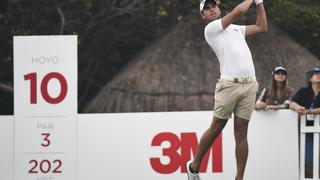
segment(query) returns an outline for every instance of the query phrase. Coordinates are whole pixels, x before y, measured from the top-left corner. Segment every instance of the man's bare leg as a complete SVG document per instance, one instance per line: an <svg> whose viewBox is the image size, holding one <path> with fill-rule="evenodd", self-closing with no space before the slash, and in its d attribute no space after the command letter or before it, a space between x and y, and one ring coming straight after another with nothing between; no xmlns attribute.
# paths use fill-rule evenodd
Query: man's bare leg
<svg viewBox="0 0 320 180"><path fill-rule="evenodd" d="M199 146L194 160L193 161L191 165L191 168L196 171L199 171L202 160L205 155L207 151L211 146L215 140L221 132L225 126L228 120L226 119L222 119L215 117L214 116L210 127L210 128L205 131L200 140Z"/></svg>
<svg viewBox="0 0 320 180"><path fill-rule="evenodd" d="M235 117L234 120L234 133L236 145L235 154L236 152L236 157L237 171L236 180L243 180L246 164L248 156L248 151L249 151L247 138L248 126L249 122L248 120L237 117Z"/></svg>

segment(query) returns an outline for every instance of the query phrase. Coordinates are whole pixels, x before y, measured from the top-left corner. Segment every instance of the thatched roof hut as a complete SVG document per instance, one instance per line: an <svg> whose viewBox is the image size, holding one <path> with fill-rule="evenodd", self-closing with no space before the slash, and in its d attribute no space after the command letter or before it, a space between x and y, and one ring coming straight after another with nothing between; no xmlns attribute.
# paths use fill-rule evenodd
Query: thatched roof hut
<svg viewBox="0 0 320 180"><path fill-rule="evenodd" d="M214 85L219 76L219 63L214 54L204 39L203 30L205 25L200 18L195 15L191 18L177 24L171 31L148 47L143 50L139 55L110 82L103 88L86 108L84 112L100 113L119 112L180 111L201 110L213 110ZM319 64L318 59L276 27L269 22L269 32L255 37L249 38L248 41L253 55L257 78L260 84L260 88L267 86L271 77L271 72L274 66L281 65L285 66L288 70L290 84L296 89L305 83L304 72L313 66ZM245 18L241 21L247 21Z"/></svg>

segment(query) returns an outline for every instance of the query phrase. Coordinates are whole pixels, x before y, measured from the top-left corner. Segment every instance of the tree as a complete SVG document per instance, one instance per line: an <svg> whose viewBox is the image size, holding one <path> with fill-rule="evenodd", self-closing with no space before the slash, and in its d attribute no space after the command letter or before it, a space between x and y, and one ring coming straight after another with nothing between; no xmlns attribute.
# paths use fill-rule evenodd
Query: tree
<svg viewBox="0 0 320 180"><path fill-rule="evenodd" d="M13 35L45 35L74 34L78 35L79 45L79 61L78 74L79 84L78 88L79 100L79 111L91 100L100 89L103 86L108 82L139 52L144 48L150 45L152 41L166 33L173 25L182 20L190 14L198 14L199 2L198 0L118 0L54 0L50 1L40 0L1 0L0 5L0 82L12 87L13 81ZM271 19L277 23L300 42L311 50L315 54L320 58L319 45L320 1L308 0L284 0L265 1L268 14ZM221 0L221 6L224 11L229 11L240 1L236 0Z"/></svg>

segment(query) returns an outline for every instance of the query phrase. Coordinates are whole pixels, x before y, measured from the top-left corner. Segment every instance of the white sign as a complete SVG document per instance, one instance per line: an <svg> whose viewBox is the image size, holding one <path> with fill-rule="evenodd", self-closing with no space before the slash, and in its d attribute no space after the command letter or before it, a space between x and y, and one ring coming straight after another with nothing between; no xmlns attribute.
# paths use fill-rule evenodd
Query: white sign
<svg viewBox="0 0 320 180"><path fill-rule="evenodd" d="M186 174L181 171L181 157L186 157L192 148L184 143L195 144L195 136L198 140L203 132L211 124L212 112L171 112L169 113L135 113L113 114L80 114L78 123L79 139L79 180L98 179L125 179L180 180L187 180ZM298 118L295 112L288 110L279 110L281 111L254 112L249 129L249 143L250 149L245 176L245 180L298 180L299 175L298 148ZM202 174L203 179L213 179L226 180L234 179L236 169L235 164L233 126L233 119L229 121L223 132L221 147L219 145L212 150L218 150L222 147L222 152L210 153L209 157L204 161L205 168ZM13 117L0 117L0 142L3 146L0 150L0 180L12 179L11 173L13 169L12 162L13 142ZM212 170L212 164L221 165L219 159L213 160L221 153L222 171ZM166 166L166 170L155 167L150 160L160 158L159 167ZM170 162L171 159L179 160Z"/></svg>
<svg viewBox="0 0 320 180"><path fill-rule="evenodd" d="M14 130L14 179L19 180L49 180L76 179L77 157L77 136L76 132L77 124L77 36L16 36L14 39L14 116L15 119Z"/></svg>
<svg viewBox="0 0 320 180"><path fill-rule="evenodd" d="M94 179L141 179L164 180L187 180L184 167L185 161L192 157L202 134L210 126L213 114L209 112L168 112L164 113L134 113L112 114L91 114L79 116L79 176L81 180ZM249 156L244 179L249 180L298 180L299 176L298 145L298 114L289 110L282 111L254 112L249 127ZM221 139L222 143L218 143L212 148L202 164L202 179L212 179L227 180L234 179L236 171L235 156L235 144L233 132L233 119L230 119L223 132Z"/></svg>

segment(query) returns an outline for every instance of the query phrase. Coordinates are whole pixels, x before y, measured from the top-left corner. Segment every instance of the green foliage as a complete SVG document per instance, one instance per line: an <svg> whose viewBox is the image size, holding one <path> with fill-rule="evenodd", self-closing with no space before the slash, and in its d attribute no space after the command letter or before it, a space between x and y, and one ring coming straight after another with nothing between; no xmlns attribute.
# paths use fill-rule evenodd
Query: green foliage
<svg viewBox="0 0 320 180"><path fill-rule="evenodd" d="M152 41L164 34L175 24L180 21L183 21L185 17L198 11L199 5L199 0L140 0L136 1L122 0L54 0L50 1L44 0L1 0L0 5L0 82L12 84L13 80L13 47L12 40L14 35L44 35L67 34L77 34L79 41L79 97L80 109L109 81L139 52L144 48L150 45ZM282 28L298 41L307 47L320 58L320 41L319 37L320 31L320 0L265 0L268 16ZM227 11L232 10L241 0L221 0L221 8ZM61 23L63 19L66 23Z"/></svg>
<svg viewBox="0 0 320 180"><path fill-rule="evenodd" d="M196 0L185 0L184 3L174 0L142 0L138 1L120 0L54 0L50 1L42 0L5 0L0 2L0 76L0 82L12 84L13 80L13 36L18 35L46 35L69 34L77 34L79 41L79 96L80 108L84 106L97 92L107 82L131 59L143 48L149 45L155 38L160 36L166 32L174 24L183 19L198 3ZM61 20L65 21L64 25Z"/></svg>
<svg viewBox="0 0 320 180"><path fill-rule="evenodd" d="M320 1L308 0L274 0L267 3L267 6L272 6L269 9L269 15L276 24L281 28L285 30L293 37L299 42L312 51L316 56L320 58L320 36L319 38L320 32Z"/></svg>
<svg viewBox="0 0 320 180"><path fill-rule="evenodd" d="M82 96L79 97L79 102L83 102L84 105L87 100L95 96L97 91L109 81L115 75L120 71L123 66L139 52L150 44L154 40L169 30L171 26L180 21L192 11L197 3L195 0L185 0L183 4L175 0L151 1L145 1L141 0L143 8L139 8L131 14L129 13L124 13L119 15L114 18L107 21L96 21L93 27L88 31L91 36L84 34L80 37L82 46L80 48L83 53L79 55L79 69L82 73L87 71L82 69L89 69L87 73L79 74L79 80L81 81L79 85L79 92ZM92 7L97 12L101 11L100 8L106 6L105 4L94 3L99 1L94 1Z"/></svg>

